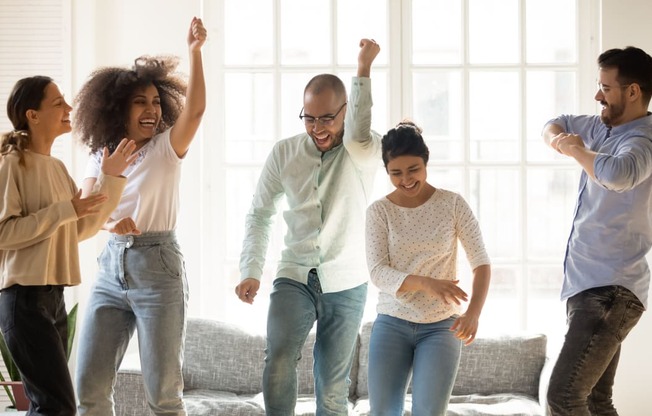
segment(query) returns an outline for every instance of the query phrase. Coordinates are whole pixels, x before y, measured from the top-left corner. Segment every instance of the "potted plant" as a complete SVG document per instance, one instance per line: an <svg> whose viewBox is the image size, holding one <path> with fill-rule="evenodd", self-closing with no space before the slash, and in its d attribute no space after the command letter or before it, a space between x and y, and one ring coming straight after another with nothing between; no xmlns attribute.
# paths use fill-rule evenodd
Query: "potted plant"
<svg viewBox="0 0 652 416"><path fill-rule="evenodd" d="M12 404L12 407L18 410L28 410L29 402L25 394L20 374L6 345L4 338L0 335L0 351L8 376L9 381L5 379L4 375L0 372L0 382ZM78 304L74 304L67 317L68 328L67 351L67 359L69 359L73 343L76 330L76 321Z"/></svg>

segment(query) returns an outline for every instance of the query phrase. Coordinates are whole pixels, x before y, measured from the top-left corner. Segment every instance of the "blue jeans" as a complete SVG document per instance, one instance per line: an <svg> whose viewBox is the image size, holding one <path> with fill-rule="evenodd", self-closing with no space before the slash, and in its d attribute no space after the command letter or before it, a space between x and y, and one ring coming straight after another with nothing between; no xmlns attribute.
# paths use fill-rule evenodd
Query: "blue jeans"
<svg viewBox="0 0 652 416"><path fill-rule="evenodd" d="M643 305L633 293L620 286L607 286L586 290L568 299L567 304L568 331L558 359L552 373L547 397L551 415L571 415L575 416L596 415L618 415L612 403L612 391L622 342L630 331L636 324L644 311Z"/></svg>
<svg viewBox="0 0 652 416"><path fill-rule="evenodd" d="M14 285L4 290L0 296L0 325L8 348L20 372L26 394L30 401L30 408L26 415L69 416L75 415L75 396L67 362L67 336L68 332L67 317L63 294L63 286L24 286Z"/></svg>
<svg viewBox="0 0 652 416"><path fill-rule="evenodd" d="M461 341L449 330L456 318L452 317L435 323L415 323L387 315L380 314L375 320L370 338L368 376L369 393L371 416L403 416L405 396L412 372L412 416L445 416L447 407L457 373L461 350Z"/></svg>
<svg viewBox="0 0 652 416"><path fill-rule="evenodd" d="M140 236L112 236L99 259L99 272L97 281L92 291L79 342L77 373L78 411L80 415L92 415L105 416L114 414L112 394L117 372L133 332L137 328L142 373L149 406L156 415L187 415L182 399L183 393L182 365L183 359L188 293L184 262L173 232L147 233Z"/></svg>
<svg viewBox="0 0 652 416"><path fill-rule="evenodd" d="M316 273L310 272L307 285L285 278L275 279L273 290L271 294L267 325L267 343L263 381L263 392L267 416L283 416L294 415L297 396L297 363L301 356L301 350L316 319L317 322L316 339L313 353L316 402L317 407L316 416L344 416L348 414L348 393L350 368L366 300L367 284L335 293L323 293Z"/></svg>

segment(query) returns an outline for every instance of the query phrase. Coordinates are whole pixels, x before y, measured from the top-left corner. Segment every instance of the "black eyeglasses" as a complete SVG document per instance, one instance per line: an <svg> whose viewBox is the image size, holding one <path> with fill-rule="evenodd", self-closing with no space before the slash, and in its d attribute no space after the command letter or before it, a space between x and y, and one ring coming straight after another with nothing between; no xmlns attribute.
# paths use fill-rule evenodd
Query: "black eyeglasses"
<svg viewBox="0 0 652 416"><path fill-rule="evenodd" d="M307 126L312 126L317 122L323 126L330 126L334 124L335 119L347 104L346 101L338 110L335 114L331 115L326 115L318 117L315 117L303 114L304 109L301 110L299 117L304 123Z"/></svg>

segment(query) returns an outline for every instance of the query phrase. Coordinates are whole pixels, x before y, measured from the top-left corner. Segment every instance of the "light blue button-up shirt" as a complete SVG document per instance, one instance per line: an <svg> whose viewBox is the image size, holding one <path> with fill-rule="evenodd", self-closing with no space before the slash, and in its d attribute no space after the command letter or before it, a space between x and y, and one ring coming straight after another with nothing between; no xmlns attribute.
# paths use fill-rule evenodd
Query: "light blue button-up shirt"
<svg viewBox="0 0 652 416"><path fill-rule="evenodd" d="M590 179L586 173L582 171L577 202L571 232L568 240L564 265L565 272L561 295L563 300L590 288L614 285L620 285L632 291L646 308L650 278L650 272L645 257L652 244L652 114L612 128L610 132L598 116L562 116L548 122L562 126L566 132L581 135L586 147L598 153L594 163L595 180Z"/></svg>
<svg viewBox="0 0 652 416"><path fill-rule="evenodd" d="M365 260L365 210L370 201L375 174L381 160L380 135L371 130L371 110L372 104L370 79L354 77L346 112L343 144L325 153L320 152L307 132L276 142L262 170L250 210L246 218L246 230L240 262L241 278L261 278L268 244L271 224L281 198L286 197L288 209L282 213L287 226L284 249L277 269L277 277L286 277L306 284L309 269L317 269L323 293L346 290L367 282L368 272Z"/></svg>

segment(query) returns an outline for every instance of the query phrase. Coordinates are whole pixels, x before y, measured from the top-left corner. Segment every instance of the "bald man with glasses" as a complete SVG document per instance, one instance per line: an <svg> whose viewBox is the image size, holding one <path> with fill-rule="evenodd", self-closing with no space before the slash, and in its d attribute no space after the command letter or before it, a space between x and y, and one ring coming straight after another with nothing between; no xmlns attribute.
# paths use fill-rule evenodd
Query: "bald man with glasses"
<svg viewBox="0 0 652 416"><path fill-rule="evenodd" d="M267 321L267 343L263 383L263 393L267 415L280 416L293 415L297 399L297 363L301 356L301 350L316 320L317 324L314 360L315 390L318 416L340 416L348 414L348 376L366 300L368 275L365 261L364 218L380 157L380 135L371 130L371 88L369 76L372 63L381 49L372 39L361 39L357 75L353 78L351 92L348 100L344 84L337 76L323 73L312 78L305 87L302 108L299 115L305 126L305 132L276 143L262 170L250 210L246 218L246 231L240 260L241 282L234 290L241 301L252 304L259 289L269 238L271 224L281 198L286 197L288 209L282 213L287 226L284 249L279 261L271 295Z"/></svg>

